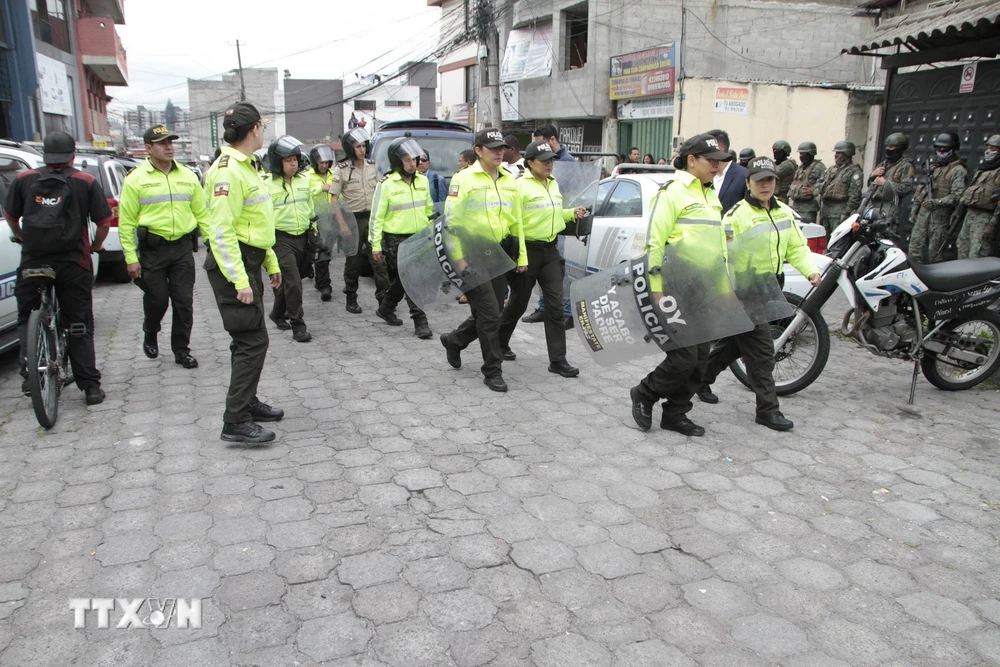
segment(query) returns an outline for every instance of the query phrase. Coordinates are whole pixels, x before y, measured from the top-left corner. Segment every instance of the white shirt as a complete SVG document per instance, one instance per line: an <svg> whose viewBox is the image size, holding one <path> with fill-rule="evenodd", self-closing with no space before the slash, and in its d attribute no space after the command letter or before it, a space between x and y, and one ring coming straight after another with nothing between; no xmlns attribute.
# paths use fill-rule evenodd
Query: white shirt
<svg viewBox="0 0 1000 667"><path fill-rule="evenodd" d="M505 169L516 178L522 175L525 169L524 158L520 158L517 162L513 163L502 162L501 167Z"/></svg>
<svg viewBox="0 0 1000 667"><path fill-rule="evenodd" d="M713 184L717 195L720 191L725 178L726 173L733 161L728 161L722 164L726 165L718 173L713 179Z"/></svg>

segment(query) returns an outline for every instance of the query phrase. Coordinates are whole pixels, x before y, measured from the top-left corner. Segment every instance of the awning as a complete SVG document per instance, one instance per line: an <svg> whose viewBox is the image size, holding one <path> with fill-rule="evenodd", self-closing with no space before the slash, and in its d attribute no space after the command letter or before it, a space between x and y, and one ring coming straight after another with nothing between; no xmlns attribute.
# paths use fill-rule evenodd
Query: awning
<svg viewBox="0 0 1000 667"><path fill-rule="evenodd" d="M1000 37L1000 0L956 0L952 2L924 10L887 19L882 22L867 41L859 45L843 49L842 53L856 55L870 54L880 49L904 44L911 50L919 51L964 44L971 40L979 40Z"/></svg>

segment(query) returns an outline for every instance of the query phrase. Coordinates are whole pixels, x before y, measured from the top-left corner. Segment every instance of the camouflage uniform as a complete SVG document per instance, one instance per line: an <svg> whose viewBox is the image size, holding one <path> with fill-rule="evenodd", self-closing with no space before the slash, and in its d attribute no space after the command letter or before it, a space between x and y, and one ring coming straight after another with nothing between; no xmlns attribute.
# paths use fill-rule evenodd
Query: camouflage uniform
<svg viewBox="0 0 1000 667"><path fill-rule="evenodd" d="M825 165L820 160L815 160L807 166L799 165L796 169L788 194L791 207L802 217L803 221L809 223L816 222L819 209L819 200L816 195L826 169ZM808 185L814 188L813 194L802 194L802 188Z"/></svg>
<svg viewBox="0 0 1000 667"><path fill-rule="evenodd" d="M857 210L861 202L862 194L863 172L860 166L852 162L842 167L834 166L826 171L822 184L817 190L822 203L820 223L824 226L828 235L845 219Z"/></svg>
<svg viewBox="0 0 1000 667"><path fill-rule="evenodd" d="M991 197L1000 189L1000 169L995 167L991 169L980 169L976 171L969 186L962 195L960 203L967 208L957 242L958 259L992 256L1000 209Z"/></svg>
<svg viewBox="0 0 1000 667"><path fill-rule="evenodd" d="M894 163L884 162L878 165L886 170L883 175L885 182L882 186L873 185L874 177L868 179L869 192L870 196L869 206L876 208L886 217L896 219L897 229L900 224L898 205L914 190L916 169L912 159L906 157L902 157Z"/></svg>
<svg viewBox="0 0 1000 667"><path fill-rule="evenodd" d="M967 170L963 160L954 155L946 164L933 166L931 177L933 184L933 199L929 195L926 183L918 184L913 200L910 215L913 226L909 247L909 256L912 261L933 263L942 261L941 252L944 245L952 214L966 188ZM921 204L926 200L932 204L928 209Z"/></svg>
<svg viewBox="0 0 1000 667"><path fill-rule="evenodd" d="M776 197L782 201L787 203L789 190L798 168L798 163L791 159L784 159L781 163L776 165L777 181L778 179Z"/></svg>

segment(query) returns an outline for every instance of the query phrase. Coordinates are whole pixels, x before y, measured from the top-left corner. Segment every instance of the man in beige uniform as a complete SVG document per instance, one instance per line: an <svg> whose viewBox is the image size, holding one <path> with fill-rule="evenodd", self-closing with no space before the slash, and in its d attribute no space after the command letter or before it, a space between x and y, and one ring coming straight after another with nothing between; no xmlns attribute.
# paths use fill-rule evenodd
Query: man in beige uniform
<svg viewBox="0 0 1000 667"><path fill-rule="evenodd" d="M366 158L370 145L370 135L361 127L349 130L342 138L342 144L349 158L335 165L340 177L339 182L331 183L329 192L333 200L343 199L346 205L356 217L360 243L358 253L346 259L344 272L346 311L356 314L363 312L357 301L358 280L362 269L366 261L373 269L376 287L375 295L380 304L389 286L386 264L373 261L369 239L369 217L377 180L376 162Z"/></svg>

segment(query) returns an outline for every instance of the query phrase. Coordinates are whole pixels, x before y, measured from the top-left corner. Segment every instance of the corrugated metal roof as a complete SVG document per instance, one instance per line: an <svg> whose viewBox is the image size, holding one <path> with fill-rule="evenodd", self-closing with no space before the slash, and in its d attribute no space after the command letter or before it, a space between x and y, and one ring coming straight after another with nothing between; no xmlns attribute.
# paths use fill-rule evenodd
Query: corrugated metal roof
<svg viewBox="0 0 1000 667"><path fill-rule="evenodd" d="M1000 0L955 0L922 11L886 19L875 30L872 36L862 44L845 49L841 52L857 55L896 45L906 44L917 50L947 46L959 44L971 39L981 39L1000 36Z"/></svg>

